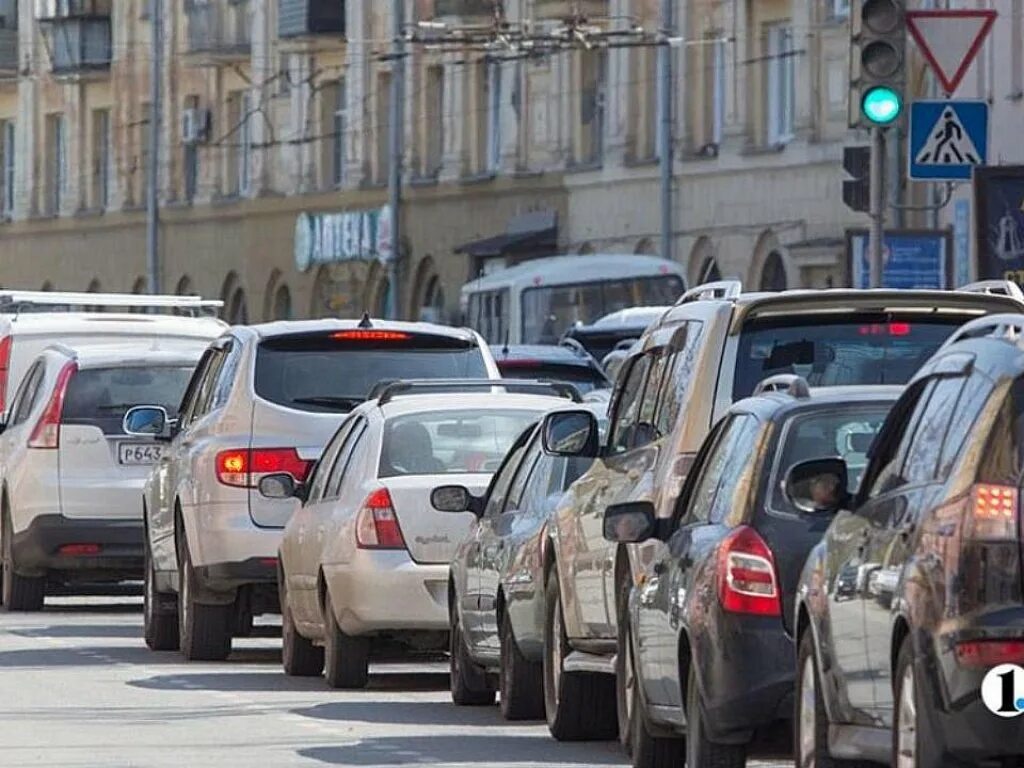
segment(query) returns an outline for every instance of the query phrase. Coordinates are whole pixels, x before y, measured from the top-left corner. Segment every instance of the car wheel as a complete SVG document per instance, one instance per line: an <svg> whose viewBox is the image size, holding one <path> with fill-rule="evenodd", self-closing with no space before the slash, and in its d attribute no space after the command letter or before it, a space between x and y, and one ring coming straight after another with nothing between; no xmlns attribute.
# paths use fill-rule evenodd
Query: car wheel
<svg viewBox="0 0 1024 768"><path fill-rule="evenodd" d="M808 630L802 636L799 642L794 721L794 742L795 764L800 768L868 768L874 764L864 761L852 761L832 758L828 749L828 735L829 725L817 666L812 632Z"/></svg>
<svg viewBox="0 0 1024 768"><path fill-rule="evenodd" d="M635 690L635 678L632 657L629 610L628 603L631 586L628 580L620 577L616 590L617 598L617 644L616 667L616 695L619 741L629 755L632 749L631 744L633 732L633 708L636 701L634 694Z"/></svg>
<svg viewBox="0 0 1024 768"><path fill-rule="evenodd" d="M335 689L364 689L368 683L368 672L370 643L367 637L349 636L342 631L335 617L334 609L329 593L325 599L324 617L325 627L324 674L328 687Z"/></svg>
<svg viewBox="0 0 1024 768"><path fill-rule="evenodd" d="M285 675L303 677L317 677L323 672L325 663L325 652L323 647L314 645L310 640L304 637L297 631L286 591L282 586L281 593L282 625L282 664Z"/></svg>
<svg viewBox="0 0 1024 768"><path fill-rule="evenodd" d="M687 735L686 740L686 768L745 768L747 744L725 744L713 741L708 738L704 724L704 716L702 703L693 662L691 662L688 676L686 710Z"/></svg>
<svg viewBox="0 0 1024 768"><path fill-rule="evenodd" d="M549 577L546 589L545 624L545 648L543 664L546 719L552 736L561 741L603 740L616 738L618 725L616 710L615 681L613 676L596 673L570 673L565 671L563 662L571 651L564 627L563 615L557 574L553 572Z"/></svg>
<svg viewBox="0 0 1024 768"><path fill-rule="evenodd" d="M177 596L172 593L158 592L156 588L154 567L149 546L146 544L144 558L144 577L143 598L144 638L147 646L153 651L173 651L179 649L179 620L177 606Z"/></svg>
<svg viewBox="0 0 1024 768"><path fill-rule="evenodd" d="M895 696L896 708L893 731L892 764L895 768L937 768L942 764L936 747L937 740L928 730L929 719L926 715L927 699L922 696L915 672L912 642L909 636L904 639L897 659L895 685Z"/></svg>
<svg viewBox="0 0 1024 768"><path fill-rule="evenodd" d="M501 713L506 720L538 720L544 718L543 664L526 659L516 642L507 609L502 616L500 631L501 663L499 682Z"/></svg>
<svg viewBox="0 0 1024 768"><path fill-rule="evenodd" d="M222 661L230 655L232 643L231 629L233 616L232 605L211 605L198 602L196 578L187 542L182 538L179 543L179 630L180 650L188 661Z"/></svg>
<svg viewBox="0 0 1024 768"><path fill-rule="evenodd" d="M457 609L453 605L450 609L449 664L450 692L453 703L459 706L486 706L493 705L496 692L487 677L485 670L473 662L469 656Z"/></svg>
<svg viewBox="0 0 1024 768"><path fill-rule="evenodd" d="M625 654L623 661L623 671L627 674L626 699L625 703L631 733L628 742L634 768L676 768L683 765L686 755L686 746L685 739L681 737L661 736L654 735L649 727L643 702L635 672L635 663L632 653L631 626L627 623L624 643L620 652Z"/></svg>
<svg viewBox="0 0 1024 768"><path fill-rule="evenodd" d="M0 520L0 548L2 548L2 603L6 611L35 612L42 610L45 596L45 577L27 577L17 574L13 548L13 527L8 513L5 509Z"/></svg>

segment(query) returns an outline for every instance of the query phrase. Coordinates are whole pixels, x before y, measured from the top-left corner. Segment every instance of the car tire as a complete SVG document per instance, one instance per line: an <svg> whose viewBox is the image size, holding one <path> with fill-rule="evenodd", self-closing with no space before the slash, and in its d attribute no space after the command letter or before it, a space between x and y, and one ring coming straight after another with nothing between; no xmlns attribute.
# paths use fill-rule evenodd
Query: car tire
<svg viewBox="0 0 1024 768"><path fill-rule="evenodd" d="M924 716L928 698L922 695L915 668L912 641L909 634L903 641L897 658L894 697L895 707L893 732L892 763L893 768L939 768L942 764L941 755L936 747L938 740L929 728L930 717Z"/></svg>
<svg viewBox="0 0 1024 768"><path fill-rule="evenodd" d="M616 588L617 628L617 646L615 683L619 741L627 754L631 754L634 725L632 716L633 708L637 701L635 694L635 678L630 644L631 640L629 606L630 582L620 575Z"/></svg>
<svg viewBox="0 0 1024 768"><path fill-rule="evenodd" d="M196 577L187 542L183 538L179 543L179 631L180 649L187 661L223 661L231 654L232 645L233 605L211 605L198 602L196 593Z"/></svg>
<svg viewBox="0 0 1024 768"><path fill-rule="evenodd" d="M338 624L331 598L327 595L324 608L325 639L324 656L324 674L327 685L333 689L357 690L366 688L369 678L368 672L370 644L369 637L350 636L344 633Z"/></svg>
<svg viewBox="0 0 1024 768"><path fill-rule="evenodd" d="M501 665L499 675L500 708L504 719L512 721L544 719L544 711L543 664L528 660L522 653L515 639L511 621L506 610L502 615L500 631Z"/></svg>
<svg viewBox="0 0 1024 768"><path fill-rule="evenodd" d="M150 549L147 543L145 547L144 562L143 610L145 644L153 651L175 651L179 649L179 620L177 606L177 596L172 593L157 592L155 581L155 573ZM173 603L173 609L166 607L167 603Z"/></svg>
<svg viewBox="0 0 1024 768"><path fill-rule="evenodd" d="M323 647L314 645L312 641L302 636L295 627L292 611L287 599L287 594L283 588L281 594L282 624L282 667L286 675L298 677L315 677L322 674L325 666L325 651Z"/></svg>
<svg viewBox="0 0 1024 768"><path fill-rule="evenodd" d="M491 706L495 703L496 691L487 677L486 671L470 659L466 645L457 608L453 605L450 609L449 664L450 692L453 703L458 706Z"/></svg>
<svg viewBox="0 0 1024 768"><path fill-rule="evenodd" d="M13 529L8 511L4 510L0 522L0 547L2 551L2 589L0 596L5 610L9 612L37 612L43 609L45 598L45 577L25 577L17 573L13 547Z"/></svg>
<svg viewBox="0 0 1024 768"><path fill-rule="evenodd" d="M686 768L743 768L746 764L747 744L726 744L712 741L707 737L704 721L703 706L693 662L691 663L688 675L686 709L687 736L686 741Z"/></svg>
<svg viewBox="0 0 1024 768"><path fill-rule="evenodd" d="M808 629L801 637L799 642L794 721L793 747L796 765L818 768L869 768L875 764L865 761L842 760L831 757L828 747L828 737L829 723L824 703L812 632Z"/></svg>
<svg viewBox="0 0 1024 768"><path fill-rule="evenodd" d="M626 741L633 768L676 768L683 765L686 757L686 743L684 737L662 736L654 735L649 727L639 686L635 673L635 664L632 653L631 627L627 622L624 639L624 644L620 646L620 655L625 651L622 668L623 674L628 670L631 676L632 685L627 687L628 703L622 702L619 706L626 706L630 735Z"/></svg>
<svg viewBox="0 0 1024 768"><path fill-rule="evenodd" d="M597 673L567 673L562 662L571 651L565 631L557 572L549 576L546 591L545 620L544 685L546 718L551 736L560 741L609 740L616 738L618 726L614 676Z"/></svg>

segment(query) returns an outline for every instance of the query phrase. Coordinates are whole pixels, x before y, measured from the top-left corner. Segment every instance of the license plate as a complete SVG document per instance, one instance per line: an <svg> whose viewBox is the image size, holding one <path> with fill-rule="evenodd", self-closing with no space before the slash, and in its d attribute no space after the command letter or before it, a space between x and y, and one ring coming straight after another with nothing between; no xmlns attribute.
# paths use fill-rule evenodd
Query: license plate
<svg viewBox="0 0 1024 768"><path fill-rule="evenodd" d="M130 465L139 465L156 463L160 459L162 454L163 446L155 444L123 443L118 446L119 457L119 464Z"/></svg>

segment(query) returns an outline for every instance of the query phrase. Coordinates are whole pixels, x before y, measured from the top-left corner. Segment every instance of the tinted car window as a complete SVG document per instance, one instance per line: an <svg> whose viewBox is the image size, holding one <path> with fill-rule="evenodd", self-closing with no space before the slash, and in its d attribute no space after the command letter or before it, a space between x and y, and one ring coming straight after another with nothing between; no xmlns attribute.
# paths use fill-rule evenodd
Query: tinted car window
<svg viewBox="0 0 1024 768"><path fill-rule="evenodd" d="M984 376L975 372L966 379L947 429L939 461L938 477L943 478L949 475L972 428L987 401L991 388L991 381Z"/></svg>
<svg viewBox="0 0 1024 768"><path fill-rule="evenodd" d="M979 466L978 478L979 482L1012 485L1020 485L1024 471L1024 378L1017 378L999 403L992 403L993 408L998 406L998 412L992 422L992 427L979 456ZM967 445L974 446L978 445L978 440L971 440ZM978 423L987 422L986 418Z"/></svg>
<svg viewBox="0 0 1024 768"><path fill-rule="evenodd" d="M525 493L528 487L536 482L535 471L542 452L541 440L536 437L530 445L517 473L507 496L507 502L503 510L504 513L513 513L523 508L523 501Z"/></svg>
<svg viewBox="0 0 1024 768"><path fill-rule="evenodd" d="M474 410L417 413L391 418L385 428L380 463L379 476L383 478L403 475L434 474L487 473L497 470L513 442L537 417L537 413L526 410Z"/></svg>
<svg viewBox="0 0 1024 768"><path fill-rule="evenodd" d="M510 486L521 462L522 456L527 448L526 444L522 444L509 454L500 470L495 477L489 490L484 516L494 516L499 515L504 506Z"/></svg>
<svg viewBox="0 0 1024 768"><path fill-rule="evenodd" d="M308 482L310 489L308 497L308 503L314 503L322 498L327 482L336 459L348 436L355 421L349 420L341 426L324 450L321 456L313 470Z"/></svg>
<svg viewBox="0 0 1024 768"><path fill-rule="evenodd" d="M349 437L339 451L331 471L324 493L325 500L338 498L341 494L341 489L348 469L352 464L353 458L366 442L364 438L367 428L365 420L361 420L358 424L354 426Z"/></svg>
<svg viewBox="0 0 1024 768"><path fill-rule="evenodd" d="M366 398L372 389L381 382L401 379L486 378L488 374L482 350L470 341L451 337L397 333L398 337L364 341L347 335L357 332L335 332L284 336L266 340L257 348L254 385L257 396L274 403L303 411L332 412L353 408Z"/></svg>
<svg viewBox="0 0 1024 768"><path fill-rule="evenodd" d="M611 386L610 382L602 371L588 366L538 362L530 364L521 364L517 361L514 363L498 361L498 366L503 378L518 379L535 379L571 383L582 395L597 389L605 389Z"/></svg>
<svg viewBox="0 0 1024 768"><path fill-rule="evenodd" d="M674 426L682 403L686 397L695 369L695 362L702 333L703 324L689 321L686 325L685 338L681 341L681 347L674 353L668 368L668 374L664 379L661 403L657 417L657 427L660 434L668 434ZM680 343L677 336L676 343Z"/></svg>
<svg viewBox="0 0 1024 768"><path fill-rule="evenodd" d="M750 415L743 415L738 417L721 442L717 451L724 456L719 466L720 481L709 514L709 521L716 524L725 523L735 525L743 517L750 488L750 480L754 465L758 462L757 438L760 425L756 418Z"/></svg>
<svg viewBox="0 0 1024 768"><path fill-rule="evenodd" d="M745 324L739 341L732 397L737 400L751 395L758 383L771 375L793 373L803 376L812 387L857 384L905 384L964 320L962 315L930 317L926 320L915 314L888 313L883 315L852 312L840 319L817 316L756 319Z"/></svg>
<svg viewBox="0 0 1024 768"><path fill-rule="evenodd" d="M612 450L619 452L629 450L633 445L633 435L644 390L644 386L650 366L651 358L648 354L635 361L629 371L616 407L615 420L611 442Z"/></svg>
<svg viewBox="0 0 1024 768"><path fill-rule="evenodd" d="M936 477L940 454L945 436L950 423L950 418L964 384L963 377L938 379L932 389L931 395L919 419L912 439L906 451L902 472L903 479L909 484L929 482Z"/></svg>
<svg viewBox="0 0 1024 768"><path fill-rule="evenodd" d="M732 437L743 429L744 416L730 416L717 435L715 444L700 467L697 468L698 475L689 498L688 508L684 511L690 521L709 521L712 506L725 464L729 457L728 447L732 441Z"/></svg>
<svg viewBox="0 0 1024 768"><path fill-rule="evenodd" d="M11 425L17 425L26 421L32 410L36 401L45 370L43 363L37 362L25 377L13 404L12 409Z"/></svg>
<svg viewBox="0 0 1024 768"><path fill-rule="evenodd" d="M100 427L105 434L122 434L122 420L127 410L133 406L148 404L165 407L171 418L177 418L177 409L192 373L192 368L177 366L155 366L146 368L132 367L86 369L78 371L70 380L64 402L62 422L66 424L89 425Z"/></svg>

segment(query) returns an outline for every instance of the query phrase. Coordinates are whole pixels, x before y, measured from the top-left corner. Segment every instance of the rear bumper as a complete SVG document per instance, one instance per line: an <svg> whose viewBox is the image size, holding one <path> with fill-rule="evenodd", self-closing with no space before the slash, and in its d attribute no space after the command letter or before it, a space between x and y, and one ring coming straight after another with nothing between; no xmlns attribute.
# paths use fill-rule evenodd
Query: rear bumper
<svg viewBox="0 0 1024 768"><path fill-rule="evenodd" d="M346 634L357 635L395 631L449 630L449 622L447 592L449 568L447 564L420 565L412 561L406 551L356 550L351 562L343 564L324 564L324 572L328 590L341 628Z"/></svg>
<svg viewBox="0 0 1024 768"><path fill-rule="evenodd" d="M143 526L141 520L120 520L68 518L58 514L39 515L22 531L15 533L13 544L16 569L25 575L40 575L48 571L57 571L78 574L84 577L142 578L143 569ZM66 555L59 553L62 547L75 544L94 544L100 547L97 555Z"/></svg>

